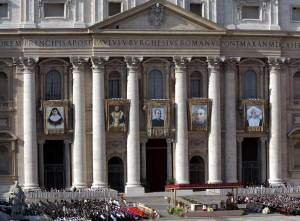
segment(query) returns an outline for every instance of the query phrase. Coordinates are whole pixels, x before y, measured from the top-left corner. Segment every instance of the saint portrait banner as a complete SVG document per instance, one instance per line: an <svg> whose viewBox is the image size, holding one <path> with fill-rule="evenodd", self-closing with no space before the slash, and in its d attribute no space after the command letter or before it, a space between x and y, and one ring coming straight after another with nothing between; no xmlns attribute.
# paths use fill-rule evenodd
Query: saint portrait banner
<svg viewBox="0 0 300 221"><path fill-rule="evenodd" d="M68 110L68 106L66 101L45 101L43 102L44 112L44 128L45 134L64 134L67 128L66 122L68 121L66 119L67 117L66 113L68 113L67 108Z"/></svg>
<svg viewBox="0 0 300 221"><path fill-rule="evenodd" d="M107 99L106 102L106 125L107 131L112 132L120 132L124 133L128 131L128 127L129 111L130 104L129 100L125 99Z"/></svg>
<svg viewBox="0 0 300 221"><path fill-rule="evenodd" d="M244 106L244 120L245 130L249 132L262 132L264 131L265 121L265 111L264 113L265 105L265 101L261 99L247 99L249 100L244 100L242 101Z"/></svg>
<svg viewBox="0 0 300 221"><path fill-rule="evenodd" d="M170 120L170 100L160 99L158 100L149 100L145 101L145 109L147 113L147 132L149 137L167 137L169 136Z"/></svg>
<svg viewBox="0 0 300 221"><path fill-rule="evenodd" d="M190 131L208 131L210 122L210 120L211 100L204 98L195 98L193 99L189 99L189 123Z"/></svg>

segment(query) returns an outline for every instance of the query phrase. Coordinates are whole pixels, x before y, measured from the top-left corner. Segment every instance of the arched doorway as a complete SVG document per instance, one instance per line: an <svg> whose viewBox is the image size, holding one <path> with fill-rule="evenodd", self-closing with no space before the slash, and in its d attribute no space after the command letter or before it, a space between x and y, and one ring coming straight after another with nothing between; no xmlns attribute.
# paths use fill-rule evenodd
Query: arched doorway
<svg viewBox="0 0 300 221"><path fill-rule="evenodd" d="M108 183L110 187L110 188L114 189L120 192L124 192L124 167L122 159L118 157L112 157L108 162Z"/></svg>
<svg viewBox="0 0 300 221"><path fill-rule="evenodd" d="M165 183L166 185L167 173L167 144L165 139L149 139L147 143L146 144L146 162L147 186L149 191L151 192L155 192L164 191Z"/></svg>
<svg viewBox="0 0 300 221"><path fill-rule="evenodd" d="M259 184L261 181L261 175L260 154L260 150L259 145L258 138L245 138L242 143L242 182L246 184L251 185Z"/></svg>
<svg viewBox="0 0 300 221"><path fill-rule="evenodd" d="M47 140L44 145L44 185L47 190L48 190L52 188L60 189L65 187L65 183L64 156L64 141L62 140Z"/></svg>
<svg viewBox="0 0 300 221"><path fill-rule="evenodd" d="M191 184L200 183L205 183L205 166L203 158L199 156L194 156L190 161L190 182Z"/></svg>

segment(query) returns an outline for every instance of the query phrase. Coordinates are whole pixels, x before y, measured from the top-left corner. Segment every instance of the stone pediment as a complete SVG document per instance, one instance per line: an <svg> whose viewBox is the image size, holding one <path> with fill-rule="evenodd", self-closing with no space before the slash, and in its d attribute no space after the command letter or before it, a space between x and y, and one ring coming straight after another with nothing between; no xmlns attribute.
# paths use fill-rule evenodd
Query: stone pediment
<svg viewBox="0 0 300 221"><path fill-rule="evenodd" d="M101 32L106 30L149 31L211 31L224 32L225 28L222 27L217 24L183 9L167 1L163 0L152 0L143 4L124 12L114 16L106 20L96 24L90 27L91 32Z"/></svg>
<svg viewBox="0 0 300 221"><path fill-rule="evenodd" d="M300 128L298 127L293 129L288 133L288 137L291 138L300 138Z"/></svg>

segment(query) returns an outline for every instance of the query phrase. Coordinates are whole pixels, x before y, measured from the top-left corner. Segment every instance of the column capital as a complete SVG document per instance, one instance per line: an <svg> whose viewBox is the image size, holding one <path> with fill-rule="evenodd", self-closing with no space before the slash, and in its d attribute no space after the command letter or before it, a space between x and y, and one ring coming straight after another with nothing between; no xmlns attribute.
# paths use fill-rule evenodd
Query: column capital
<svg viewBox="0 0 300 221"><path fill-rule="evenodd" d="M191 60L191 57L175 56L174 55L173 59L175 66L176 70L178 68L186 68L188 64Z"/></svg>
<svg viewBox="0 0 300 221"><path fill-rule="evenodd" d="M134 72L138 70L140 67L142 60L143 62L143 57L141 56L125 56L124 59L127 65L127 67L130 71L134 71Z"/></svg>
<svg viewBox="0 0 300 221"><path fill-rule="evenodd" d="M225 62L225 68L226 72L231 71L236 71L237 65L240 61L241 58L239 57L225 57L224 64Z"/></svg>
<svg viewBox="0 0 300 221"><path fill-rule="evenodd" d="M89 60L89 58L85 57L80 57L72 56L74 57L70 57L70 61L73 67L73 70L78 71L80 70L78 69L83 69L85 63L86 64Z"/></svg>
<svg viewBox="0 0 300 221"><path fill-rule="evenodd" d="M95 69L103 68L104 70L104 67L109 58L108 56L92 56L91 58L92 68Z"/></svg>
<svg viewBox="0 0 300 221"><path fill-rule="evenodd" d="M146 138L141 138L140 141L141 144L145 145L147 143L148 139Z"/></svg>
<svg viewBox="0 0 300 221"><path fill-rule="evenodd" d="M70 139L66 139L65 141L64 139L64 144L72 144L72 141Z"/></svg>
<svg viewBox="0 0 300 221"><path fill-rule="evenodd" d="M284 57L268 57L268 62L270 69L270 71L276 71L280 70L282 64L283 64L288 60Z"/></svg>
<svg viewBox="0 0 300 221"><path fill-rule="evenodd" d="M265 142L269 139L266 137L260 137L259 140L260 138L260 142Z"/></svg>
<svg viewBox="0 0 300 221"><path fill-rule="evenodd" d="M17 57L13 58L13 63L17 66L24 70L29 70L29 69L33 71L36 65L39 60L39 58L37 57Z"/></svg>
<svg viewBox="0 0 300 221"><path fill-rule="evenodd" d="M211 56L207 57L207 59L208 69L215 70L219 70L221 62L224 62L225 58L224 57L216 56Z"/></svg>
<svg viewBox="0 0 300 221"><path fill-rule="evenodd" d="M170 138L167 138L166 140L167 144L172 144L170 143L174 142L174 140Z"/></svg>
<svg viewBox="0 0 300 221"><path fill-rule="evenodd" d="M45 140L38 140L38 144L40 145L44 145L45 144Z"/></svg>
<svg viewBox="0 0 300 221"><path fill-rule="evenodd" d="M244 139L244 137L238 137L236 138L238 143L242 143Z"/></svg>

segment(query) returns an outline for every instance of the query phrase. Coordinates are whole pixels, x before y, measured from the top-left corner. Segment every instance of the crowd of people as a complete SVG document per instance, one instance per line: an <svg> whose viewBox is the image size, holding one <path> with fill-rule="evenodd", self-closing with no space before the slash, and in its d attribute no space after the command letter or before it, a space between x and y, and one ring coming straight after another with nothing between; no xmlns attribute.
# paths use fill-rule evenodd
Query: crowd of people
<svg viewBox="0 0 300 221"><path fill-rule="evenodd" d="M271 212L278 212L282 214L289 215L300 215L300 199L291 196L286 194L253 194L251 195L242 195L238 196L238 203L246 203L247 205L247 209L253 212L258 212L258 213L262 212L265 207L269 208Z"/></svg>
<svg viewBox="0 0 300 221"><path fill-rule="evenodd" d="M95 221L108 220L112 221L125 220L139 220L143 218L144 214L141 210L139 213L134 212L138 209L133 210L125 205L123 201L113 200L71 200L73 201L48 202L50 201L36 203L26 204L24 210L24 216L42 216L46 215L53 220L70 220L86 220ZM8 208L9 203L1 202L3 203L0 208ZM9 213L10 210L2 210L2 212ZM5 204L7 206L2 206Z"/></svg>

